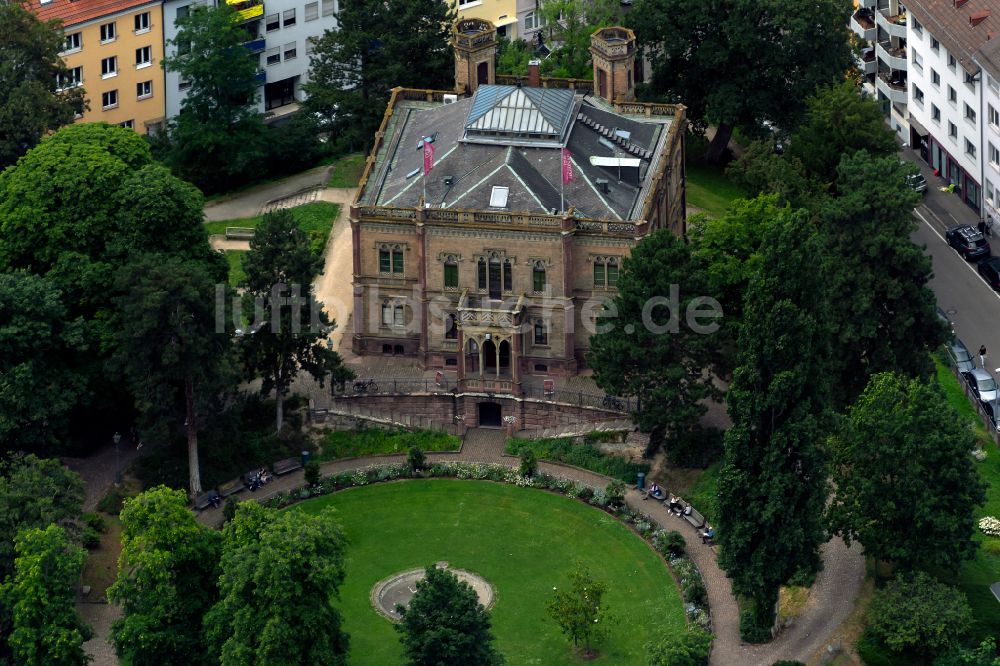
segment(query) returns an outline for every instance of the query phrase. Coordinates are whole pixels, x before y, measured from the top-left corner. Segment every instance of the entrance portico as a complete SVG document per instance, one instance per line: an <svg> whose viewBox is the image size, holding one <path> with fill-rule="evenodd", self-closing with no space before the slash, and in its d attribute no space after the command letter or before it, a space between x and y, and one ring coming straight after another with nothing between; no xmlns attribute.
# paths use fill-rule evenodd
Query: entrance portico
<svg viewBox="0 0 1000 666"><path fill-rule="evenodd" d="M522 335L520 329L524 297L520 297L513 308L501 301L486 299L480 300L469 297L467 293L463 293L458 306L458 340L461 351L458 367L458 381L463 390L521 394L521 381L519 364Z"/></svg>

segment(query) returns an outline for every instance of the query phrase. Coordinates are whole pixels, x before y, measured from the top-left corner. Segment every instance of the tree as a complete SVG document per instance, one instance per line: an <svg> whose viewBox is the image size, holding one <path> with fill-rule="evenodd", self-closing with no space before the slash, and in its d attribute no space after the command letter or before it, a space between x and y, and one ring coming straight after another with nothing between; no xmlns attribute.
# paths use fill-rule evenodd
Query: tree
<svg viewBox="0 0 1000 666"><path fill-rule="evenodd" d="M542 61L542 69L547 74L558 77L581 78L593 78L593 66L590 52L591 36L597 29L607 26L620 25L623 17L620 2L616 0L547 0L539 4L539 13L544 22L552 51L549 57Z"/></svg>
<svg viewBox="0 0 1000 666"><path fill-rule="evenodd" d="M894 134L885 124L885 116L876 100L862 97L856 84L851 81L844 81L820 89L806 99L805 118L793 135L790 143L789 154L801 161L806 171L821 182L830 183L837 178L837 168L843 156L863 150L876 157L895 155L898 148Z"/></svg>
<svg viewBox="0 0 1000 666"><path fill-rule="evenodd" d="M198 451L199 409L226 378L226 363L230 348L230 339L224 327L225 303L217 304L216 285L225 284L223 274L198 261L153 254L141 256L120 270L117 279L117 346L109 366L125 377L134 397L145 435L168 442L179 413L183 413L188 450L189 489L192 499L202 492Z"/></svg>
<svg viewBox="0 0 1000 666"><path fill-rule="evenodd" d="M826 494L825 462L821 448L829 400L830 325L822 264L823 247L803 212L785 212L764 234L759 271L749 282L744 303L744 318L755 325L740 327L738 364L726 398L734 425L725 435L725 458L719 481L717 535L720 546L719 563L732 580L733 592L747 600L741 630L744 639L758 643L769 638L780 586L797 574L816 572L820 568L819 545L826 540L822 517Z"/></svg>
<svg viewBox="0 0 1000 666"><path fill-rule="evenodd" d="M931 657L956 643L970 628L973 616L965 596L960 590L937 581L924 572L915 572L897 578L876 594L868 609L867 614L870 630L891 650L899 654L922 660Z"/></svg>
<svg viewBox="0 0 1000 666"><path fill-rule="evenodd" d="M223 529L223 549L219 582L220 600L204 618L210 661L226 666L253 664L260 666L340 666L346 663L348 636L343 631L340 611L334 604L344 578L345 538L331 510L316 515L267 509L254 502L243 502L237 506L235 517Z"/></svg>
<svg viewBox="0 0 1000 666"><path fill-rule="evenodd" d="M836 490L828 511L832 531L843 536L848 545L854 539L863 545L866 553L877 561L891 561L906 569L921 566L947 568L974 556L976 550L974 509L985 500L985 487L968 454L974 447L974 438L937 386L888 373L872 375L867 388L850 410L831 443L833 484Z"/></svg>
<svg viewBox="0 0 1000 666"><path fill-rule="evenodd" d="M91 660L82 647L84 641L90 638L90 632L77 613L75 606L75 587L82 571L86 555L82 548L72 545L62 527L50 524L46 527L26 529L17 535L15 573L0 588L0 597L12 610L12 630L6 639L16 662L25 666L83 666Z"/></svg>
<svg viewBox="0 0 1000 666"><path fill-rule="evenodd" d="M202 638L202 618L215 601L221 540L218 532L199 523L188 507L185 492L160 486L127 500L121 513L122 531L122 546L116 581L108 590L108 599L121 608L123 616L114 623L111 634L117 652L135 666L164 666L207 663Z"/></svg>
<svg viewBox="0 0 1000 666"><path fill-rule="evenodd" d="M178 35L171 43L176 49L176 54L162 59L163 68L179 73L181 79L190 83L181 111L168 130L169 143L165 158L175 172L208 192L224 191L236 185L258 166L265 153L263 117L257 109L258 84L255 79L259 62L256 56L251 57L242 45L247 39L247 32L238 22L232 5L220 3L215 7L193 7L187 16L177 19Z"/></svg>
<svg viewBox="0 0 1000 666"><path fill-rule="evenodd" d="M329 373L334 381L346 380L351 376L337 353L325 347L321 341L335 324L327 316L315 298L311 285L322 267L322 259L311 250L308 236L299 229L293 215L286 209L266 214L257 229L243 264L246 273L244 303L247 311L253 311L258 328L241 340L241 347L248 377L263 376L261 393L267 396L273 389L276 397L276 429L280 433L283 423L283 403L292 381L301 369L322 383Z"/></svg>
<svg viewBox="0 0 1000 666"><path fill-rule="evenodd" d="M59 80L69 83L69 71L59 54L65 47L61 24L57 21L42 22L19 0L0 3L0 171L13 164L32 147L36 145L47 132L73 122L74 116L86 108L83 88L76 87L59 90Z"/></svg>
<svg viewBox="0 0 1000 666"><path fill-rule="evenodd" d="M692 319L689 313L701 303L708 292L702 272L695 270L688 245L665 229L644 238L624 261L611 311L617 318L599 324L605 329L592 337L588 361L598 385L609 394L637 397L639 406L634 417L642 430L664 432L668 448L694 430L706 408L700 401L715 394L707 369L712 339L706 332L713 330L712 321ZM684 293L680 293L677 285L683 285Z"/></svg>
<svg viewBox="0 0 1000 666"><path fill-rule="evenodd" d="M696 626L692 626L682 633L678 634L666 634L656 641L646 645L647 659L648 666L704 666L708 661L708 657L713 638L711 634Z"/></svg>
<svg viewBox="0 0 1000 666"><path fill-rule="evenodd" d="M0 581L14 570L15 538L18 533L29 528L44 528L51 524L69 526L81 515L84 498L84 485L82 479L55 459L42 459L30 454L15 454L0 462Z"/></svg>
<svg viewBox="0 0 1000 666"><path fill-rule="evenodd" d="M780 205L816 210L827 195L826 186L809 177L801 160L786 152L782 154L775 153L773 143L766 140L754 140L746 146L742 155L729 164L725 173L735 184L751 194L776 194Z"/></svg>
<svg viewBox="0 0 1000 666"><path fill-rule="evenodd" d="M460 666L465 664L498 665L504 661L493 645L490 618L470 584L459 580L452 572L428 565L424 578L416 583L416 591L407 609L399 604L397 610L403 618L395 628L400 634L408 666Z"/></svg>
<svg viewBox="0 0 1000 666"><path fill-rule="evenodd" d="M369 145L378 128L393 87L450 90L454 88L454 58L449 41L456 14L447 3L431 0L342 0L337 17L338 27L327 31L315 43L310 63L309 80L303 87L308 96L303 105L306 112L321 119L320 130L331 133L345 147L356 149Z"/></svg>
<svg viewBox="0 0 1000 666"><path fill-rule="evenodd" d="M14 450L41 452L59 447L59 436L67 430L70 412L84 390L84 383L79 374L65 371L65 357L82 346L80 322L69 321L59 290L47 279L22 271L0 274L0 441L4 444L0 454Z"/></svg>
<svg viewBox="0 0 1000 666"><path fill-rule="evenodd" d="M570 573L569 587L564 590L555 589L554 597L547 605L548 614L568 637L572 639L575 648L583 641L584 656L592 655L592 643L599 641L606 635L609 616L606 606L602 605L607 588L605 583L594 580L587 569L579 565Z"/></svg>
<svg viewBox="0 0 1000 666"><path fill-rule="evenodd" d="M935 297L928 284L932 274L930 257L909 239L916 226L912 211L920 199L905 182L914 167L902 164L895 155L876 159L863 150L841 158L834 195L819 213L819 225L832 262L829 287L836 293L851 297L833 299L833 317L838 323L834 385L838 392L833 398L838 405L849 405L863 390L870 376L879 372L894 371L913 377L929 377L934 370L928 352L945 343L945 329L937 318Z"/></svg>
<svg viewBox="0 0 1000 666"><path fill-rule="evenodd" d="M702 3L685 0L639 0L628 15L643 53L652 61L651 91L688 107L689 117L719 126L706 155L712 161L720 159L735 127L751 136L763 134L765 120L789 131L797 126L804 111L804 101L817 86L841 80L853 61L844 17L851 13L850 0L816 0L805 13L797 5L779 0L710 0ZM801 58L803 53L811 53L813 57Z"/></svg>
<svg viewBox="0 0 1000 666"><path fill-rule="evenodd" d="M959 645L948 648L935 659L934 666L1000 666L1000 656L997 656L996 638L988 637L975 648L969 648Z"/></svg>

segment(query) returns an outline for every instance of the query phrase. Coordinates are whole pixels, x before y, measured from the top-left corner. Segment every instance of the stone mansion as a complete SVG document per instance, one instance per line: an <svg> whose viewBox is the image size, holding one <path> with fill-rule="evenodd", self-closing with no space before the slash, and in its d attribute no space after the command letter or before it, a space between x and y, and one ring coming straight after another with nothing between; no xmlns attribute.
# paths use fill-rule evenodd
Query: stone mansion
<svg viewBox="0 0 1000 666"><path fill-rule="evenodd" d="M459 391L520 395L526 377L568 376L583 368L596 312L615 292L623 258L644 235L664 227L679 235L685 232L684 106L634 102L635 36L628 28L603 28L592 35L593 81L541 78L534 62L526 78L495 75L496 30L487 20L472 19L456 22L451 39L455 54L456 91L394 89L350 212L353 244L353 351L360 355L401 355L414 358L426 369L454 371ZM425 176L426 141L433 150Z"/></svg>

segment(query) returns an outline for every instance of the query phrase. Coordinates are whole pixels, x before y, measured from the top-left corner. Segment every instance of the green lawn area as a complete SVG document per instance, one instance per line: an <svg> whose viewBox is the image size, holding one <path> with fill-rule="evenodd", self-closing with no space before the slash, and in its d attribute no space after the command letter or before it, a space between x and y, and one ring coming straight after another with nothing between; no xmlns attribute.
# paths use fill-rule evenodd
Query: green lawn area
<svg viewBox="0 0 1000 666"><path fill-rule="evenodd" d="M661 631L676 633L685 625L681 598L666 566L650 546L609 515L580 502L540 490L478 481L434 479L387 483L351 489L298 504L288 510L318 512L329 505L335 507L349 542L346 579L341 589L341 606L351 646L350 663L380 665L403 663L399 639L390 622L373 610L369 595L377 581L401 571L442 561L484 576L493 586L497 596L491 615L496 641L508 664L580 664L570 650L570 644L544 610L554 586L566 585L574 562L579 561L608 586L607 602L615 620L594 664L645 664L643 645Z"/></svg>
<svg viewBox="0 0 1000 666"><path fill-rule="evenodd" d="M688 205L704 210L710 217L720 217L725 213L727 208L732 201L746 196L745 192L728 180L725 175L723 166L689 162L686 166L686 199Z"/></svg>
<svg viewBox="0 0 1000 666"><path fill-rule="evenodd" d="M224 252L229 266L229 284L235 289L245 277L245 273L242 266L242 260L246 253L245 251L235 250L228 250Z"/></svg>
<svg viewBox="0 0 1000 666"><path fill-rule="evenodd" d="M339 212L340 205L334 203L326 202L313 202L289 209L298 223L300 229L310 237L312 249L318 253L322 253L331 230ZM223 235L227 227L239 227L256 228L262 220L262 215L253 217L205 222L205 227L208 235Z"/></svg>
<svg viewBox="0 0 1000 666"><path fill-rule="evenodd" d="M365 154L351 154L341 158L333 164L328 182L328 186L334 188L353 188L357 187L364 170L366 159Z"/></svg>
<svg viewBox="0 0 1000 666"><path fill-rule="evenodd" d="M387 430L379 428L366 428L361 430L343 431L328 430L323 433L322 452L318 459L323 460L390 453L406 452L415 445L424 451L458 451L461 446L460 438L440 431L428 430Z"/></svg>
<svg viewBox="0 0 1000 666"><path fill-rule="evenodd" d="M975 632L982 637L1000 635L1000 604L988 588L992 583L1000 581L1000 546L995 545L992 553L982 546L989 541L1000 545L1000 539L986 537L977 527L976 536L981 545L974 560L963 562L956 576L945 574L945 578L958 585L966 594L972 607L976 623ZM986 502L976 513L976 519L986 516L1000 517L1000 453L985 433L982 423L951 370L936 358L938 379L951 405L969 420L984 441L983 447L988 458L975 464L983 478L989 483Z"/></svg>
<svg viewBox="0 0 1000 666"><path fill-rule="evenodd" d="M553 438L549 439L509 439L506 444L506 453L519 456L523 450L532 449L538 459L555 461L579 467L601 474L620 479L627 484L635 484L638 472L648 472L650 468L648 464L631 462L623 457L604 453L590 443L575 443L570 438Z"/></svg>

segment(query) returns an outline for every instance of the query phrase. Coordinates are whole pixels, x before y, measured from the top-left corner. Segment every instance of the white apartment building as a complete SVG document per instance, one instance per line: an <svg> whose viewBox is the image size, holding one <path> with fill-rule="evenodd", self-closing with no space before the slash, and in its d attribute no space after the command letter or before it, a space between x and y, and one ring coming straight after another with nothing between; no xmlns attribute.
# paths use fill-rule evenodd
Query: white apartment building
<svg viewBox="0 0 1000 666"><path fill-rule="evenodd" d="M241 24L246 29L248 57L258 60L257 80L262 84L258 98L259 111L279 115L297 108L296 104L304 99L303 83L307 82L312 48L311 39L320 37L325 31L336 27L336 13L339 9L337 0L225 0L237 9ZM176 19L187 14L191 6L203 4L202 0L164 0L164 34L167 55L175 55L177 48L169 42L177 37ZM175 117L180 111L189 83L181 80L178 73L167 70L165 79L167 118Z"/></svg>
<svg viewBox="0 0 1000 666"><path fill-rule="evenodd" d="M977 212L981 212L983 160L990 157L983 154L982 72L974 57L978 51L1000 27L1000 16L992 16L991 8L998 9L994 0L907 0L909 15L907 42L909 51L908 108L910 123L910 142L945 184L952 184L963 201Z"/></svg>
<svg viewBox="0 0 1000 666"><path fill-rule="evenodd" d="M1000 39L992 39L982 46L975 58L983 73L984 84L981 88L982 103L980 109L983 130L982 137L983 153L981 179L983 190L983 217L996 221L1000 220L1000 149Z"/></svg>
<svg viewBox="0 0 1000 666"><path fill-rule="evenodd" d="M909 136L908 105L907 14L905 6L898 0L859 0L857 8L850 18L849 25L863 46L857 64L863 78L863 90L869 95L882 103L890 125L902 142Z"/></svg>

